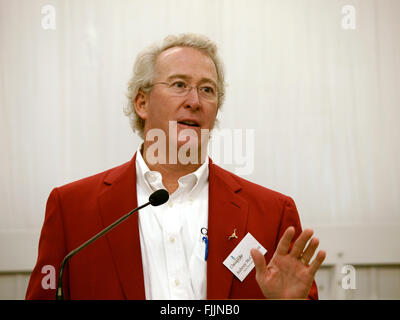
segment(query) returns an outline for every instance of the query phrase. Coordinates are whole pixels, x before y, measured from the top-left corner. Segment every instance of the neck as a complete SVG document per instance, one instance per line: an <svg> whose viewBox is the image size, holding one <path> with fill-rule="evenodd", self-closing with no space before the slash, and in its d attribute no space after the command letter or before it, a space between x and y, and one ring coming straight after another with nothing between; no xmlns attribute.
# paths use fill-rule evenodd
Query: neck
<svg viewBox="0 0 400 320"><path fill-rule="evenodd" d="M198 156L196 163L191 163L183 164L179 161L179 157L169 164L169 154L167 151L165 157L161 157L158 155L159 159L165 158L167 163L160 163L158 162L154 163L147 158L147 151L149 148L150 144L145 141L140 151L143 158L146 164L151 171L158 171L162 176L162 180L163 184L169 193L170 195L177 190L179 185L178 181L180 177L184 176L191 173L195 171L203 164L205 160L207 155L201 156L201 153L199 149Z"/></svg>

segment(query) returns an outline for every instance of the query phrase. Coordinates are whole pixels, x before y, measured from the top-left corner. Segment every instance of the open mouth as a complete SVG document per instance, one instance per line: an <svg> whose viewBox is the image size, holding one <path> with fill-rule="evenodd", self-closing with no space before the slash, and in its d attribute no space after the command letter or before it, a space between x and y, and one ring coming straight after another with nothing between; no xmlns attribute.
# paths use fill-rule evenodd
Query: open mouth
<svg viewBox="0 0 400 320"><path fill-rule="evenodd" d="M177 123L192 127L199 127L199 124L197 122L188 120L183 120L185 121L180 121Z"/></svg>

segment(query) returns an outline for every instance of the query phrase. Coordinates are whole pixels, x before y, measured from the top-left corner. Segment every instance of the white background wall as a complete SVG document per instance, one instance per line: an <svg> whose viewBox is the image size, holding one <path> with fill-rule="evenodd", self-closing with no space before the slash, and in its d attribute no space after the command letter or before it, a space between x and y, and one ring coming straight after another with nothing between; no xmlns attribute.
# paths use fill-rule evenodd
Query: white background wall
<svg viewBox="0 0 400 320"><path fill-rule="evenodd" d="M322 298L400 298L400 196L400 128L400 0L222 0L184 1L73 0L65 1L21 0L0 0L0 178L0 298L23 298L28 274L35 264L38 237L43 220L46 200L52 188L115 166L130 159L140 140L131 130L122 110L125 103L126 85L137 53L144 47L172 33L197 32L206 34L218 44L226 67L228 85L226 102L219 116L220 128L255 129L254 171L245 178L294 197L304 227L315 227L323 248L328 249L327 262L318 276ZM358 276L358 289L343 291L338 284L343 276L339 268L346 263L355 264ZM44 5L53 5L56 13L56 29L47 31L42 26ZM356 14L355 29L344 29L342 8L347 5L353 6ZM233 170L239 163L225 164L221 166Z"/></svg>

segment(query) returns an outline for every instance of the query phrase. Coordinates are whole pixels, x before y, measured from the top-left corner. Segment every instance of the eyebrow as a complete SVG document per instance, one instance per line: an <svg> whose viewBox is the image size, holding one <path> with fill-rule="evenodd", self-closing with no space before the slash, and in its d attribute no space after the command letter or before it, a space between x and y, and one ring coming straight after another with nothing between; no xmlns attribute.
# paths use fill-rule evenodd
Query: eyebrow
<svg viewBox="0 0 400 320"><path fill-rule="evenodd" d="M192 79L192 77L184 74L173 74L167 78L167 81L175 79L179 79L188 80ZM199 83L212 83L216 88L217 86L214 80L208 78L204 78L204 77L200 79Z"/></svg>

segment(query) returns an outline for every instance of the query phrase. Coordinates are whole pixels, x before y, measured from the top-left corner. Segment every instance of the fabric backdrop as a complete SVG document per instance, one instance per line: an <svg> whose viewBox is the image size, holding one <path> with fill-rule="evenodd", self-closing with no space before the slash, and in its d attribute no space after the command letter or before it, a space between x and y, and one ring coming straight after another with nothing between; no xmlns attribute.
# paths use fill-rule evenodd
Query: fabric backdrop
<svg viewBox="0 0 400 320"><path fill-rule="evenodd" d="M400 223L400 128L400 0L288 0L184 1L72 0L66 1L18 0L0 0L0 131L1 152L0 165L0 232L24 230L40 230L43 220L46 200L52 188L129 161L141 140L133 133L123 112L127 84L136 55L142 48L170 34L189 32L204 33L217 43L226 68L227 99L219 115L220 129L243 130L243 141L247 128L254 133L253 169L242 177L294 197L304 224L311 223ZM237 163L226 163L222 160L219 164L231 170L241 166Z"/></svg>

